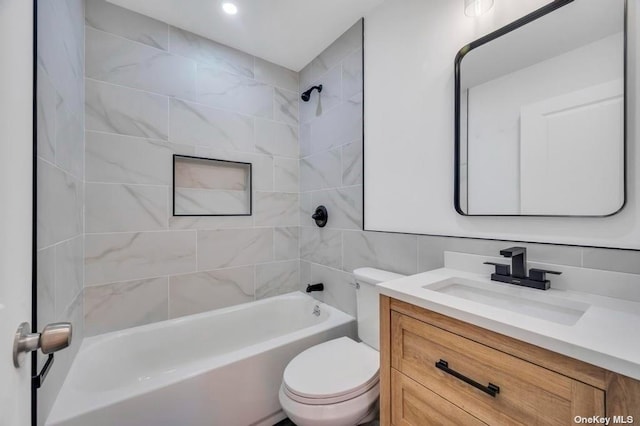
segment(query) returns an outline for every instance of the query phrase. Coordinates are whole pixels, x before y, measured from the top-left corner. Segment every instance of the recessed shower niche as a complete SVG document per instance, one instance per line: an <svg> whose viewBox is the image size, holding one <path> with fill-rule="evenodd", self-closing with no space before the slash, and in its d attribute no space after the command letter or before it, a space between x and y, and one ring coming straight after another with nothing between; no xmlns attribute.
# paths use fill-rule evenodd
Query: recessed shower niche
<svg viewBox="0 0 640 426"><path fill-rule="evenodd" d="M216 159L178 155L173 155L173 216L247 216L252 214L252 163L247 163Z"/></svg>

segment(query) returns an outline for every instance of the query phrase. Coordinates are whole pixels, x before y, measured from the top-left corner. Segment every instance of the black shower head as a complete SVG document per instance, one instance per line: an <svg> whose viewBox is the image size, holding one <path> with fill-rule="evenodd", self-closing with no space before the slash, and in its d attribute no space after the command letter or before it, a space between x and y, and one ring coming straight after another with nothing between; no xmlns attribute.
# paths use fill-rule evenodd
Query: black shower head
<svg viewBox="0 0 640 426"><path fill-rule="evenodd" d="M323 86L320 84L321 85L314 86L302 93L301 98L304 102L308 102L310 99L311 94L314 89L318 89L317 90L319 94L322 90Z"/></svg>

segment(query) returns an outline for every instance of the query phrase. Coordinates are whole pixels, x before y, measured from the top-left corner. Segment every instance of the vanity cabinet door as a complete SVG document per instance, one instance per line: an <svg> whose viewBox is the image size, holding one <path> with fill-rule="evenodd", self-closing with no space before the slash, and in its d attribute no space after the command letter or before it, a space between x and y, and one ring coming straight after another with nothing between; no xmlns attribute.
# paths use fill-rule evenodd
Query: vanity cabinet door
<svg viewBox="0 0 640 426"><path fill-rule="evenodd" d="M605 415L604 391L450 332L396 312L391 312L391 366L458 407L486 423L497 425L563 425L572 424L574 416Z"/></svg>
<svg viewBox="0 0 640 426"><path fill-rule="evenodd" d="M391 389L392 399L391 408L392 422L394 426L418 426L431 425L454 426L465 425L472 426L487 425L438 395L397 371L392 369L391 374Z"/></svg>

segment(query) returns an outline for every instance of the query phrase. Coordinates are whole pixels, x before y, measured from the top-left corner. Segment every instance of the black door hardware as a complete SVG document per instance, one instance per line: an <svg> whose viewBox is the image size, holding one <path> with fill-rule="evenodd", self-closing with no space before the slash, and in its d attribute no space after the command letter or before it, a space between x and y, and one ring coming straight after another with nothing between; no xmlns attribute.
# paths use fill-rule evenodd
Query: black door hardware
<svg viewBox="0 0 640 426"><path fill-rule="evenodd" d="M50 353L42 369L38 375L32 377L32 383L35 388L39 389L42 385L47 376L54 361L54 354Z"/></svg>
<svg viewBox="0 0 640 426"><path fill-rule="evenodd" d="M489 383L486 387L479 383L465 376L460 373L453 370L448 367L448 362L441 359L435 363L435 367L465 382L487 394L495 398L500 391L499 386Z"/></svg>

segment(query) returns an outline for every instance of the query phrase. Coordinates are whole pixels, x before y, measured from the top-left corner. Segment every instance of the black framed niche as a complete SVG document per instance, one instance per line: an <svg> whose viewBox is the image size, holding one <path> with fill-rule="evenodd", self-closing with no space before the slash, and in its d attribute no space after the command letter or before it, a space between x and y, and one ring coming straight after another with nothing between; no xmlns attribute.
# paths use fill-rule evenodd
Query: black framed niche
<svg viewBox="0 0 640 426"><path fill-rule="evenodd" d="M456 210L460 215L473 216L609 217L624 209L627 192L626 159L627 67L627 0L556 0L541 8L461 48L455 59L455 162L454 201Z"/></svg>
<svg viewBox="0 0 640 426"><path fill-rule="evenodd" d="M252 163L173 154L173 216L252 216Z"/></svg>

